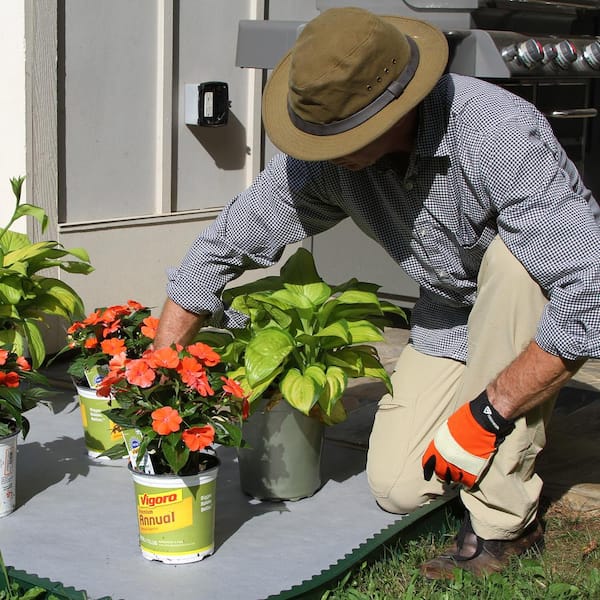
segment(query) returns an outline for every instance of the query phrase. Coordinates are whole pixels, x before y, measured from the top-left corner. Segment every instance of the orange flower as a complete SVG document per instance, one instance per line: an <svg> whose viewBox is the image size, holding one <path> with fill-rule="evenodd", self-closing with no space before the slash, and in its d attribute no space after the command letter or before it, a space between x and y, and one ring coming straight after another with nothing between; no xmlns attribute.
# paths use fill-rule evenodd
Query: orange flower
<svg viewBox="0 0 600 600"><path fill-rule="evenodd" d="M134 311L136 311L140 310L144 308L143 305L136 301L131 299L127 301L127 305Z"/></svg>
<svg viewBox="0 0 600 600"><path fill-rule="evenodd" d="M87 349L93 349L97 347L98 345L98 341L95 335L91 334L86 339L84 343L84 347Z"/></svg>
<svg viewBox="0 0 600 600"><path fill-rule="evenodd" d="M245 393L239 383L227 377L221 376L221 380L226 383L223 386L223 390L228 393L237 398L241 399L245 397Z"/></svg>
<svg viewBox="0 0 600 600"><path fill-rule="evenodd" d="M177 411L171 407L167 406L155 410L150 414L153 420L152 427L154 431L161 435L168 435L169 433L178 431L181 423L182 419Z"/></svg>
<svg viewBox="0 0 600 600"><path fill-rule="evenodd" d="M94 325L100 322L100 318L101 314L100 310L96 310L90 314L84 319L83 324L87 326L88 325Z"/></svg>
<svg viewBox="0 0 600 600"><path fill-rule="evenodd" d="M136 359L129 361L126 365L126 369L125 374L127 381L131 384L144 388L150 387L154 381L156 376L155 372L148 364L146 360L142 359Z"/></svg>
<svg viewBox="0 0 600 600"><path fill-rule="evenodd" d="M199 451L212 444L214 440L215 431L213 427L207 424L206 426L194 427L183 431L182 435L182 439L186 446L192 451Z"/></svg>
<svg viewBox="0 0 600 600"><path fill-rule="evenodd" d="M85 324L82 322L74 322L67 330L67 334L72 334L81 329L85 328Z"/></svg>
<svg viewBox="0 0 600 600"><path fill-rule="evenodd" d="M153 368L177 368L179 364L179 356L176 351L169 347L163 347L148 354L148 361Z"/></svg>
<svg viewBox="0 0 600 600"><path fill-rule="evenodd" d="M212 349L209 345L199 342L194 344L187 347L188 352L203 362L207 366L211 367L216 365L220 363L221 358L219 354Z"/></svg>
<svg viewBox="0 0 600 600"><path fill-rule="evenodd" d="M150 316L142 321L143 324L141 328L141 333L150 339L154 339L155 337L159 321L159 319L152 316Z"/></svg>
<svg viewBox="0 0 600 600"><path fill-rule="evenodd" d="M109 397L111 394L111 387L120 381L125 377L124 373L116 371L112 371L102 379L96 389L96 395L103 397Z"/></svg>
<svg viewBox="0 0 600 600"><path fill-rule="evenodd" d="M0 372L0 385L2 385L11 388L15 388L19 387L19 376L15 371L11 371L6 373L4 372Z"/></svg>
<svg viewBox="0 0 600 600"><path fill-rule="evenodd" d="M209 396L214 395L214 391L210 385L204 367L194 357L184 357L181 361L178 371L183 382L187 384L191 388L197 391L203 396Z"/></svg>
<svg viewBox="0 0 600 600"><path fill-rule="evenodd" d="M111 333L115 333L118 332L122 324L120 319L117 319L111 323L107 324L107 326L102 330L102 334L105 338L109 336Z"/></svg>
<svg viewBox="0 0 600 600"><path fill-rule="evenodd" d="M22 356L18 356L16 359L17 364L22 370L27 371L31 370L31 366L27 359Z"/></svg>
<svg viewBox="0 0 600 600"><path fill-rule="evenodd" d="M109 361L109 370L114 371L118 371L123 369L129 361L130 362L127 358L125 350L120 353L113 356Z"/></svg>
<svg viewBox="0 0 600 600"><path fill-rule="evenodd" d="M120 338L110 338L102 341L101 344L101 348L103 352L112 356L118 355L127 350L126 348L124 340Z"/></svg>
<svg viewBox="0 0 600 600"><path fill-rule="evenodd" d="M4 365L6 363L9 353L7 350L2 349L1 351L0 349L0 365Z"/></svg>

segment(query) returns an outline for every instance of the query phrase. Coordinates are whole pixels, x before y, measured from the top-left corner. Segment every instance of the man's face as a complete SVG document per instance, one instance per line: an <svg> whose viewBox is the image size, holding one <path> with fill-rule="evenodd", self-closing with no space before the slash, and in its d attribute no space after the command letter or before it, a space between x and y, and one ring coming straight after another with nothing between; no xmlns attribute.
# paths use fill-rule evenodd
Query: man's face
<svg viewBox="0 0 600 600"><path fill-rule="evenodd" d="M381 139L378 139L355 152L336 159L331 160L332 163L352 171L359 171L372 165L387 153L387 146L381 143Z"/></svg>
<svg viewBox="0 0 600 600"><path fill-rule="evenodd" d="M413 146L416 132L417 116L417 110L413 109L389 130L381 136L366 146L350 154L331 160L332 163L352 171L359 171L372 165L384 156L391 153L407 153L411 151Z"/></svg>

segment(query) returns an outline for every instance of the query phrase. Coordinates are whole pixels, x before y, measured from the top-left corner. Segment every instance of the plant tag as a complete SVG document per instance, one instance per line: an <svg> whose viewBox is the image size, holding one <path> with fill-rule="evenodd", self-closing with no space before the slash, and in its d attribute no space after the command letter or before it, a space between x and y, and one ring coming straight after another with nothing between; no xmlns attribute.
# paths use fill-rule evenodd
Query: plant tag
<svg viewBox="0 0 600 600"><path fill-rule="evenodd" d="M137 429L123 429L122 434L128 453L133 468L137 463L137 459L142 437L142 433ZM154 470L149 455L146 453L143 457L139 467L144 474L154 474Z"/></svg>
<svg viewBox="0 0 600 600"><path fill-rule="evenodd" d="M88 369L85 369L84 372L86 378L89 386L93 389L97 389L99 385L102 380L108 373L108 367L105 365L96 365Z"/></svg>

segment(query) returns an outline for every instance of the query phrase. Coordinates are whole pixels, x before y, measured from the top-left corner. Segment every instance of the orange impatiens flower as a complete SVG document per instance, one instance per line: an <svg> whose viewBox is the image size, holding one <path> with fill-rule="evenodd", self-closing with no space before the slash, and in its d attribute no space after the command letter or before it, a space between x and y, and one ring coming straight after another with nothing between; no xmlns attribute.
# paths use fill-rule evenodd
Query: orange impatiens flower
<svg viewBox="0 0 600 600"><path fill-rule="evenodd" d="M142 321L143 324L141 328L141 333L150 339L154 339L157 331L159 320L158 318L151 316Z"/></svg>
<svg viewBox="0 0 600 600"><path fill-rule="evenodd" d="M143 309L144 308L142 304L137 301L131 299L127 301L127 305L134 311L138 311Z"/></svg>
<svg viewBox="0 0 600 600"><path fill-rule="evenodd" d="M0 385L5 386L11 388L15 388L19 387L19 376L15 371L11 371L6 373L4 372L0 372Z"/></svg>
<svg viewBox="0 0 600 600"><path fill-rule="evenodd" d="M9 353L7 350L1 349L0 352L0 365L4 365L6 362L9 355Z"/></svg>
<svg viewBox="0 0 600 600"><path fill-rule="evenodd" d="M87 349L92 349L98 347L98 341L95 335L89 335L86 339L84 343L84 347Z"/></svg>
<svg viewBox="0 0 600 600"><path fill-rule="evenodd" d="M187 347L188 352L200 360L205 366L211 367L219 364L221 358L219 354L206 344L198 342Z"/></svg>
<svg viewBox="0 0 600 600"><path fill-rule="evenodd" d="M223 389L226 392L237 398L241 399L245 397L245 394L242 388L238 382L232 379L228 378L224 376L221 376L221 380L224 382Z"/></svg>
<svg viewBox="0 0 600 600"><path fill-rule="evenodd" d="M166 406L155 410L150 414L153 420L152 427L154 431L161 435L166 435L179 430L182 419L177 410L173 409L172 407Z"/></svg>
<svg viewBox="0 0 600 600"><path fill-rule="evenodd" d="M100 382L96 390L96 395L102 397L109 397L112 392L112 386L124 379L125 376L123 372L115 371L110 371Z"/></svg>
<svg viewBox="0 0 600 600"><path fill-rule="evenodd" d="M112 356L118 355L126 351L125 341L120 338L110 338L102 341L100 345L103 352Z"/></svg>
<svg viewBox="0 0 600 600"><path fill-rule="evenodd" d="M180 360L177 351L169 347L164 347L153 351L147 355L147 359L150 365L154 368L177 368Z"/></svg>
<svg viewBox="0 0 600 600"><path fill-rule="evenodd" d="M142 359L134 359L126 363L126 369L125 374L127 381L131 384L136 385L142 388L147 388L152 385L156 377L156 373L148 364L146 360Z"/></svg>
<svg viewBox="0 0 600 600"><path fill-rule="evenodd" d="M18 356L16 359L17 364L22 370L27 371L31 370L31 366L29 362L26 358L22 356Z"/></svg>
<svg viewBox="0 0 600 600"><path fill-rule="evenodd" d="M214 391L211 387L205 370L202 364L193 357L184 357L181 361L178 371L183 382L203 396L210 396L214 395Z"/></svg>
<svg viewBox="0 0 600 600"><path fill-rule="evenodd" d="M182 439L185 445L192 451L198 451L203 449L212 444L214 440L215 431L213 427L209 425L198 427L193 427L183 431L182 435Z"/></svg>

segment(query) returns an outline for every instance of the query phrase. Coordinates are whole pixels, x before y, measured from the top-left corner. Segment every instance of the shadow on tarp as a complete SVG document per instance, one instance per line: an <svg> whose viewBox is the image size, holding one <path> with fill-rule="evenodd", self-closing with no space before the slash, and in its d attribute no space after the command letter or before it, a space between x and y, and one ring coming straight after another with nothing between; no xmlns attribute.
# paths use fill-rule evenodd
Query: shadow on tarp
<svg viewBox="0 0 600 600"><path fill-rule="evenodd" d="M556 500L564 498L581 510L600 510L600 446L597 441L600 431L600 392L591 386L580 384L578 386L563 388L559 394L547 434L547 443L538 460L537 471L544 481L544 496Z"/></svg>
<svg viewBox="0 0 600 600"><path fill-rule="evenodd" d="M83 437L74 438L64 436L56 440L42 444L38 442L19 442L17 456L17 506L21 506L43 491L67 477L69 482L73 481L80 476L88 476L90 469L90 464L85 452Z"/></svg>

